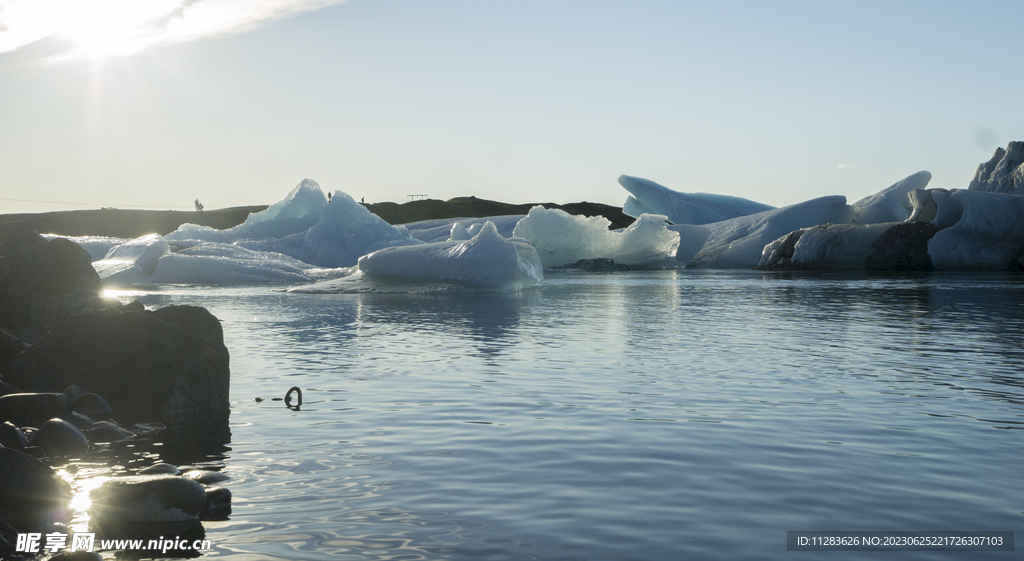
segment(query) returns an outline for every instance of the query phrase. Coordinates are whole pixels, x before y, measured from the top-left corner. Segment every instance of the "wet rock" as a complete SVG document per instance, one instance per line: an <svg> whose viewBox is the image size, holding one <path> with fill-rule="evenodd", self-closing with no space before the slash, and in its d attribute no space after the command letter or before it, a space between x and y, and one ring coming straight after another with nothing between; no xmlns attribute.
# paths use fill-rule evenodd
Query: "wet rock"
<svg viewBox="0 0 1024 561"><path fill-rule="evenodd" d="M166 426L161 423L155 422L150 422L148 423L137 423L130 426L128 430L135 434L137 436L145 438L154 436L167 429Z"/></svg>
<svg viewBox="0 0 1024 561"><path fill-rule="evenodd" d="M199 519L206 521L227 520L232 511L231 506L231 502L232 496L230 490L223 488L215 487L206 489L206 501L202 510L199 514Z"/></svg>
<svg viewBox="0 0 1024 561"><path fill-rule="evenodd" d="M150 522L172 522L196 519L206 503L206 493L204 488L198 483L179 476L169 475L141 475L109 479L91 493L92 504L89 515L109 521Z"/></svg>
<svg viewBox="0 0 1024 561"><path fill-rule="evenodd" d="M163 463L158 463L139 471L138 475L164 474L179 475L180 473L177 467L171 464Z"/></svg>
<svg viewBox="0 0 1024 561"><path fill-rule="evenodd" d="M92 393L86 393L76 397L71 403L69 407L71 411L83 414L97 420L105 420L110 418L114 412L109 404L102 396Z"/></svg>
<svg viewBox="0 0 1024 561"><path fill-rule="evenodd" d="M61 392L68 397L69 403L72 403L76 399L82 395L89 393L85 389L80 386L76 384L70 384Z"/></svg>
<svg viewBox="0 0 1024 561"><path fill-rule="evenodd" d="M83 431L87 431L95 424L95 420L88 416L75 412L70 412L60 417L66 421L67 421Z"/></svg>
<svg viewBox="0 0 1024 561"><path fill-rule="evenodd" d="M3 282L6 289L45 294L60 295L76 292L91 292L98 295L102 292L102 282L91 264L91 256L81 246L63 238L56 238L45 243L8 255L10 271L7 277Z"/></svg>
<svg viewBox="0 0 1024 561"><path fill-rule="evenodd" d="M37 446L29 446L21 451L35 458L42 458L46 457L46 453L41 447Z"/></svg>
<svg viewBox="0 0 1024 561"><path fill-rule="evenodd" d="M96 443L104 443L128 440L135 438L135 433L123 428L112 422L108 421L99 421L94 424L88 432L89 441Z"/></svg>
<svg viewBox="0 0 1024 561"><path fill-rule="evenodd" d="M6 279L9 273L10 267L9 263L5 257L0 256L0 282Z"/></svg>
<svg viewBox="0 0 1024 561"><path fill-rule="evenodd" d="M7 520L16 527L30 526L40 519L58 520L67 518L67 506L71 498L71 490L68 484L50 468L38 460L25 453L7 448L0 448L0 520Z"/></svg>
<svg viewBox="0 0 1024 561"><path fill-rule="evenodd" d="M6 328L0 327L0 369L5 368L16 355L24 350L28 347L27 343L23 341L15 334Z"/></svg>
<svg viewBox="0 0 1024 561"><path fill-rule="evenodd" d="M204 485L209 485L225 481L231 478L227 475L220 472L198 469L200 470L191 470L184 473L183 476L198 482Z"/></svg>
<svg viewBox="0 0 1024 561"><path fill-rule="evenodd" d="M63 415L67 410L68 401L65 395L58 393L19 393L0 396L0 419L47 419Z"/></svg>
<svg viewBox="0 0 1024 561"><path fill-rule="evenodd" d="M27 438L20 428L9 422L0 423L0 445L17 450L22 450L29 445Z"/></svg>
<svg viewBox="0 0 1024 561"><path fill-rule="evenodd" d="M31 444L42 448L48 456L82 457L88 452L89 446L88 440L82 432L72 424L62 419L51 419L42 425L32 439Z"/></svg>
<svg viewBox="0 0 1024 561"><path fill-rule="evenodd" d="M219 321L205 309L191 306L170 306L152 312L126 306L82 313L67 319L30 347L15 357L8 366L6 374L11 383L33 391L37 388L63 388L72 383L79 384L103 396L121 420L149 420L158 414L164 421L198 409L227 410L229 394L229 358Z"/></svg>
<svg viewBox="0 0 1024 561"><path fill-rule="evenodd" d="M48 559L48 561L103 561L103 558L97 553L89 551L63 551Z"/></svg>

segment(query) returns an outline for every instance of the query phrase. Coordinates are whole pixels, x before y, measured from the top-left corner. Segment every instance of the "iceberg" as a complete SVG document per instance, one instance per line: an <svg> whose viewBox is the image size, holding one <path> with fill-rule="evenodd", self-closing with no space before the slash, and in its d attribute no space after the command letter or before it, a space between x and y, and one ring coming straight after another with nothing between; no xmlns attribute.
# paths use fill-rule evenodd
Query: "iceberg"
<svg viewBox="0 0 1024 561"><path fill-rule="evenodd" d="M928 241L928 252L937 270L1020 270L1024 261L1024 196L1019 195L955 189L948 192L933 189L930 193L936 205L936 215L932 224L941 230Z"/></svg>
<svg viewBox="0 0 1024 561"><path fill-rule="evenodd" d="M293 288L288 292L307 293L396 292L427 292L477 290L500 291L517 290L540 283L543 279L543 267L536 250L527 243L507 239L500 235L493 223L487 221L473 238L466 240L456 240L385 248L363 256L358 261L358 272L350 276L306 286Z"/></svg>
<svg viewBox="0 0 1024 561"><path fill-rule="evenodd" d="M672 224L707 224L773 209L774 207L738 197L704 193L680 193L646 179L621 174L617 182L631 194L623 205L623 213L636 218L644 214L664 215Z"/></svg>
<svg viewBox="0 0 1024 561"><path fill-rule="evenodd" d="M900 222L863 225L849 224L828 224L797 230L765 246L761 260L755 268L763 270L889 271L932 271L934 267L927 250L928 241L937 231L937 227L921 222Z"/></svg>
<svg viewBox="0 0 1024 561"><path fill-rule="evenodd" d="M1009 143L1006 149L997 148L992 158L987 162L980 164L977 169L974 178L969 185L968 190L997 193L1024 195L1024 142L1014 141Z"/></svg>
<svg viewBox="0 0 1024 561"><path fill-rule="evenodd" d="M705 244L686 266L709 268L751 268L759 264L765 245L795 230L827 223L843 222L851 215L845 197L837 195L822 197L776 209L706 225L710 232Z"/></svg>
<svg viewBox="0 0 1024 561"><path fill-rule="evenodd" d="M644 214L622 232L609 231L610 220L602 216L587 217L569 214L559 209L546 209L542 206L536 206L514 227L513 236L523 240L535 247L545 268L569 265L581 260L610 259L621 265L658 267L675 266L674 257L680 238L678 233L668 229L665 223L665 216Z"/></svg>
<svg viewBox="0 0 1024 561"><path fill-rule="evenodd" d="M283 238L289 235L306 231L320 220L322 210L329 204L317 181L306 178L290 191L286 197L260 212L250 214L243 224L224 230L219 230L206 226L200 226L193 224L184 224L164 237L169 240L184 240L188 239L226 243L231 243L242 239L261 238Z"/></svg>
<svg viewBox="0 0 1024 561"><path fill-rule="evenodd" d="M916 190L924 190L932 177L929 171L922 171L912 175L873 195L864 198L851 205L851 215L848 220L842 221L857 224L873 224L891 222L902 222L910 216L913 205L909 198L909 193Z"/></svg>
<svg viewBox="0 0 1024 561"><path fill-rule="evenodd" d="M428 243L449 240L453 225L458 222L468 231L474 227L478 228L488 221L493 223L503 237L509 238L513 236L514 228L525 215L503 215L481 218L451 218L427 220L408 223L403 225L415 239Z"/></svg>

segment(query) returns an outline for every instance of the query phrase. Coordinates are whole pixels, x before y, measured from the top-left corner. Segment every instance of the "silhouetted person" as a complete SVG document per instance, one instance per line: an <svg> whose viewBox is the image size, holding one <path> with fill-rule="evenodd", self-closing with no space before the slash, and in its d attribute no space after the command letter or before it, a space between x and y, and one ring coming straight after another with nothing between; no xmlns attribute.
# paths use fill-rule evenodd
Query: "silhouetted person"
<svg viewBox="0 0 1024 561"><path fill-rule="evenodd" d="M365 197L362 197L361 200L361 204L365 204Z"/></svg>
<svg viewBox="0 0 1024 561"><path fill-rule="evenodd" d="M201 202L197 199L196 199L194 205L195 203L195 208L196 212L201 212L205 209Z"/></svg>
<svg viewBox="0 0 1024 561"><path fill-rule="evenodd" d="M332 193L330 192L329 191L327 195L328 203L330 204L332 200Z"/></svg>

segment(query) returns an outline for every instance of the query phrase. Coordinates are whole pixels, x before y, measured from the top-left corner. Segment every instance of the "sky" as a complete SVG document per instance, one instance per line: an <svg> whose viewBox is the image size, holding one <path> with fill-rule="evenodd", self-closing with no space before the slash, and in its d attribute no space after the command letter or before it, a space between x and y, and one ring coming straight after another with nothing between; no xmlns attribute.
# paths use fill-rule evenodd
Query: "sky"
<svg viewBox="0 0 1024 561"><path fill-rule="evenodd" d="M728 194L778 206L836 193L853 202L922 169L934 174L930 187L966 188L978 165L1011 140L1024 140L1019 22L1024 20L1024 2L866 1L412 0L0 0L0 214L108 207L189 210L197 197L207 209L274 203L306 177L367 202L405 202L411 194L441 199L470 195L512 203L589 201L621 206L627 194L616 181L620 173L647 178L678 191Z"/></svg>

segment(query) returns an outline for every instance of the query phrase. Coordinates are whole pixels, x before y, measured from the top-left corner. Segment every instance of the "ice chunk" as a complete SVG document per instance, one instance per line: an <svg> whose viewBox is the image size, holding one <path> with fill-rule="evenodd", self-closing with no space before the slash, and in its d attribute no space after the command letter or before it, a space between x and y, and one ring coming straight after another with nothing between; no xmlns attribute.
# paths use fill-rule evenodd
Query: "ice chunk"
<svg viewBox="0 0 1024 561"><path fill-rule="evenodd" d="M163 237L157 234L152 234L131 240L110 248L103 259L93 263L94 268L102 279L105 286L120 286L138 283L150 282L150 277L157 267L159 259L170 253L169 245Z"/></svg>
<svg viewBox="0 0 1024 561"><path fill-rule="evenodd" d="M460 223L457 222L452 225L449 241L462 241L471 239L473 237L464 226Z"/></svg>
<svg viewBox="0 0 1024 561"><path fill-rule="evenodd" d="M171 254L161 258L150 282L159 283L214 284L254 284L311 282L316 279L306 273L306 269L293 264L291 259L279 254L253 252L251 258L211 254ZM216 246L229 247L222 244L210 244ZM211 249L206 244L203 249Z"/></svg>
<svg viewBox="0 0 1024 561"><path fill-rule="evenodd" d="M1024 142L1016 141L1008 143L1007 149L997 148L992 158L987 162L979 165L974 178L969 185L968 190L977 191L1024 195Z"/></svg>
<svg viewBox="0 0 1024 561"><path fill-rule="evenodd" d="M656 214L665 215L672 224L707 224L773 209L774 207L738 197L704 193L681 193L667 188L650 180L625 175L621 175L618 180L621 186L631 193L623 207L623 213L637 218L642 214Z"/></svg>
<svg viewBox="0 0 1024 561"><path fill-rule="evenodd" d="M310 179L304 179L284 198L261 212L250 214L243 224L224 230L218 230L210 227L191 224L184 224L165 237L170 240L198 239L199 240L229 243L242 239L255 238L282 238L289 235L304 232L320 220L322 210L328 205L326 198L317 182Z"/></svg>
<svg viewBox="0 0 1024 561"><path fill-rule="evenodd" d="M822 197L780 208L709 224L710 235L704 245L686 267L723 268L751 268L759 263L765 245L795 230L832 222L844 222L850 215L845 196Z"/></svg>
<svg viewBox="0 0 1024 561"><path fill-rule="evenodd" d="M451 229L456 222L465 227L472 237L473 229L477 227L477 233L484 223L489 221L494 223L499 233L506 238L512 237L512 233L516 225L525 215L506 215L504 216L494 216L482 218L460 218L427 220L410 223L404 225L416 239L427 243L448 240L451 235Z"/></svg>
<svg viewBox="0 0 1024 561"><path fill-rule="evenodd" d="M952 190L948 192L933 190L931 194L937 206L936 218L931 223L942 229L928 242L928 251L937 270L1018 270L1024 259L1024 196L1009 194L964 190Z"/></svg>
<svg viewBox="0 0 1024 561"><path fill-rule="evenodd" d="M560 209L547 209L536 205L517 225L512 233L515 237L524 239L536 248L544 267L558 267L584 260L606 258L622 265L659 267L674 259L674 255L679 243L679 234L666 228L665 216L644 214L621 233L607 230L611 222L602 216L587 217L571 215Z"/></svg>
<svg viewBox="0 0 1024 561"><path fill-rule="evenodd" d="M924 189L932 178L930 172L922 171L912 175L873 195L864 198L851 205L852 215L849 220L836 220L858 224L869 224L904 221L910 216L913 206L909 198L909 193L915 190Z"/></svg>
<svg viewBox="0 0 1024 561"><path fill-rule="evenodd" d="M302 236L302 243L294 253L287 251L283 252L305 262L324 267L346 267L355 265L360 257L383 248L411 245L419 243L371 212L342 191L335 191L331 203L323 208L321 219Z"/></svg>
<svg viewBox="0 0 1024 561"><path fill-rule="evenodd" d="M543 281L543 268L535 249L527 243L511 241L500 235L493 223L487 222L475 237L469 240L440 242L398 247L389 247L361 257L358 263L359 273L352 276L289 290L291 292L318 293L359 292L424 292L460 290L517 290Z"/></svg>
<svg viewBox="0 0 1024 561"><path fill-rule="evenodd" d="M676 253L676 261L683 264L688 263L699 252L706 242L710 235L711 230L705 225L683 224L676 224L668 227L669 230L677 232L681 238Z"/></svg>
<svg viewBox="0 0 1024 561"><path fill-rule="evenodd" d="M765 246L762 258L756 268L767 270L844 270L929 271L934 269L927 251L927 242L936 232L938 228L926 223L899 222L864 225L848 224L835 224L821 225L794 231Z"/></svg>

